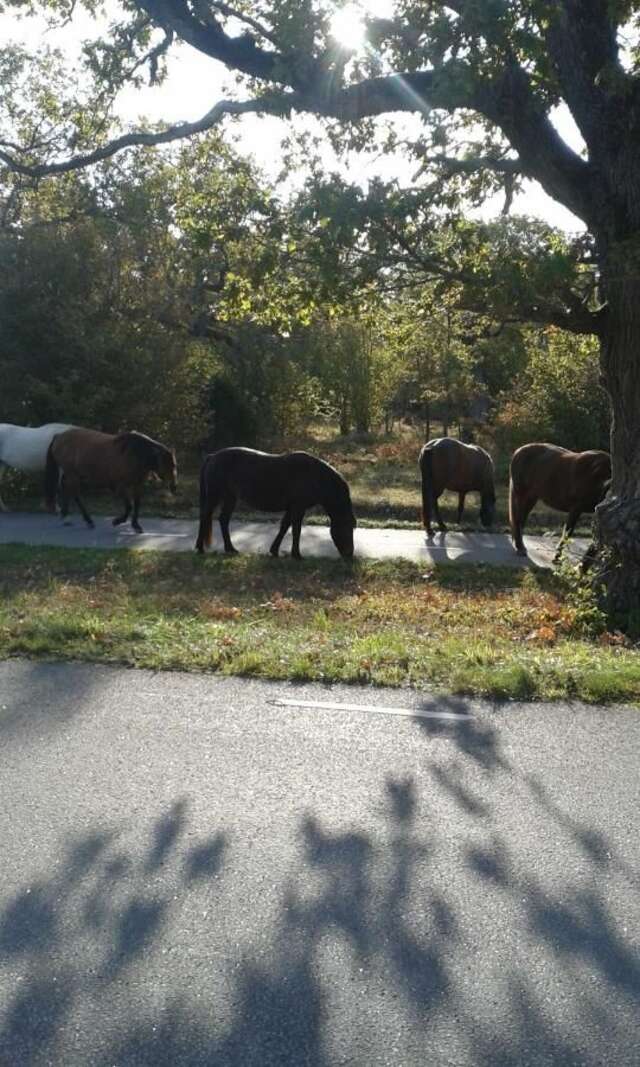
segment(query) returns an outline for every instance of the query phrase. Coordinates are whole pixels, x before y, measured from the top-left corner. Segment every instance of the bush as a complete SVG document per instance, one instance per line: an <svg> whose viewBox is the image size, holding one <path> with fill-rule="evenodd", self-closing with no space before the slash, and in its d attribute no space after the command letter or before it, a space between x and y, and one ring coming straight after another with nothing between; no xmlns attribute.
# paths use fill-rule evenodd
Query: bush
<svg viewBox="0 0 640 1067"><path fill-rule="evenodd" d="M554 328L530 334L528 363L510 390L500 398L495 423L496 444L501 452L510 453L522 444L533 441L549 441L577 451L598 448L608 449L608 402L600 383L598 344L595 338L574 336Z"/></svg>

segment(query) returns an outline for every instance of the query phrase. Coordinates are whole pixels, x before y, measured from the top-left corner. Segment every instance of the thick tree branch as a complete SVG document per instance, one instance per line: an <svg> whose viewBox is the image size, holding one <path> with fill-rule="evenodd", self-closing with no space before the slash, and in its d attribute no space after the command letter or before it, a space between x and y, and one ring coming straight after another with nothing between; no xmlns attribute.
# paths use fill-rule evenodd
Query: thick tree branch
<svg viewBox="0 0 640 1067"><path fill-rule="evenodd" d="M191 123L179 123L157 132L139 131L132 131L119 137L88 153L82 153L63 161L43 164L27 164L0 148L0 160L13 172L33 178L39 178L74 171L100 162L127 148L137 146L153 146L168 143L207 131L219 123L224 117L258 112L274 114L281 114L283 106L279 98L264 98L242 102L232 101L220 101L199 120Z"/></svg>
<svg viewBox="0 0 640 1067"><path fill-rule="evenodd" d="M210 0L211 6L227 17L233 18L243 23L251 28L260 36L269 41L278 49L279 43L275 34L262 24L248 15L229 5L218 0Z"/></svg>
<svg viewBox="0 0 640 1067"><path fill-rule="evenodd" d="M170 47L173 42L174 36L172 31L165 31L163 39L135 62L129 72L129 78L140 68L149 64L150 76L149 82L152 86L157 83L158 75L158 66L160 58L167 53Z"/></svg>
<svg viewBox="0 0 640 1067"><path fill-rule="evenodd" d="M336 90L333 80L326 77L327 64L322 58L288 54L259 47L251 36L231 37L213 20L204 23L193 16L185 0L139 0L140 6L161 25L206 54L253 77L276 81L295 90L299 98L293 105L301 110L352 122L391 111L429 111L433 106L451 111L461 107L476 110L501 128L521 158L527 175L539 181L548 193L584 220L591 216L587 182L588 167L560 138L532 90L527 74L508 52L504 70L493 79L484 79L462 62L451 60L439 69L373 78ZM465 7L464 0L459 0L457 7Z"/></svg>
<svg viewBox="0 0 640 1067"><path fill-rule="evenodd" d="M59 173L95 163L133 144L160 144L210 128L225 114L239 114L250 111L284 114L293 109L349 123L395 111L430 113L431 108L475 110L501 128L519 156L523 174L539 181L547 192L585 220L591 217L590 167L562 141L530 89L528 77L515 62L508 63L494 78L482 78L463 61L451 60L436 69L370 78L339 88L317 59L308 59L305 63L286 64L284 55L259 49L249 38L230 38L215 25L204 25L192 16L183 0L144 0L144 6L162 26L214 57L258 78L276 79L294 87L296 91L238 104L222 101L197 124L181 124L155 134L132 132L92 152L56 164L26 165L5 152L0 159L17 171L34 176Z"/></svg>
<svg viewBox="0 0 640 1067"><path fill-rule="evenodd" d="M596 149L600 131L608 131L609 123L605 117L611 103L606 87L618 89L628 79L619 61L617 38L617 24L614 13L614 5L608 0L563 0L554 5L546 34L546 41L562 91L583 136L592 149Z"/></svg>
<svg viewBox="0 0 640 1067"><path fill-rule="evenodd" d="M299 90L303 89L319 74L321 63L311 55L294 55L290 53L261 47L249 33L235 37L228 35L213 16L207 17L205 21L195 18L185 0L137 0L139 4L156 23L205 54L222 62L232 69L239 71L252 77L278 83Z"/></svg>
<svg viewBox="0 0 640 1067"><path fill-rule="evenodd" d="M512 178L523 173L524 169L521 161L517 159L503 158L491 155L458 157L438 154L427 156L425 152L425 157L420 166L411 178L413 182L431 166L436 166L442 169L447 175L464 174L472 174L487 170L508 176Z"/></svg>

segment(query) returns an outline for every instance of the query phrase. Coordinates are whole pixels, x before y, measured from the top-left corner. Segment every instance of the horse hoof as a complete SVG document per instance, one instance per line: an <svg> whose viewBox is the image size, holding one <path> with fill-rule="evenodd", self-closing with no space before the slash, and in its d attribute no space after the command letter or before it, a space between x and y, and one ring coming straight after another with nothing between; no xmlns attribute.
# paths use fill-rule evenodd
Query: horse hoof
<svg viewBox="0 0 640 1067"><path fill-rule="evenodd" d="M517 555L521 557L525 557L527 556L527 552L526 548L522 547L517 547L516 550Z"/></svg>
<svg viewBox="0 0 640 1067"><path fill-rule="evenodd" d="M279 551L277 550L270 550L270 555L275 559L279 558Z"/></svg>
<svg viewBox="0 0 640 1067"><path fill-rule="evenodd" d="M224 549L226 555L233 556L234 556L239 554L238 550L233 547L229 548Z"/></svg>
<svg viewBox="0 0 640 1067"><path fill-rule="evenodd" d="M132 523L132 529L137 533L143 533L143 529L140 525L139 523Z"/></svg>

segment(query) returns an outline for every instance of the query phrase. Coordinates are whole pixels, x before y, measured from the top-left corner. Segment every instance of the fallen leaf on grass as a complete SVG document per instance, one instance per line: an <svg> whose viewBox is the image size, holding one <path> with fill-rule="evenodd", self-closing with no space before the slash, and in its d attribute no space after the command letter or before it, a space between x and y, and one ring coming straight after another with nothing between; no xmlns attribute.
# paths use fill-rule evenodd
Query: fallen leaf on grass
<svg viewBox="0 0 640 1067"><path fill-rule="evenodd" d="M630 643L628 637L619 631L612 631L614 632L605 631L598 638L600 644L610 646L622 646L627 647Z"/></svg>
<svg viewBox="0 0 640 1067"><path fill-rule="evenodd" d="M263 608L267 608L276 612L287 612L295 609L295 604L290 598L284 597L280 594L276 592L270 600L265 602L260 605Z"/></svg>
<svg viewBox="0 0 640 1067"><path fill-rule="evenodd" d="M556 639L556 631L551 626L543 625L532 631L523 639L526 641L541 641L547 643L553 643Z"/></svg>
<svg viewBox="0 0 640 1067"><path fill-rule="evenodd" d="M228 621L236 619L241 615L241 609L235 606L216 603L205 603L200 606L199 610L199 614L210 620L221 621Z"/></svg>

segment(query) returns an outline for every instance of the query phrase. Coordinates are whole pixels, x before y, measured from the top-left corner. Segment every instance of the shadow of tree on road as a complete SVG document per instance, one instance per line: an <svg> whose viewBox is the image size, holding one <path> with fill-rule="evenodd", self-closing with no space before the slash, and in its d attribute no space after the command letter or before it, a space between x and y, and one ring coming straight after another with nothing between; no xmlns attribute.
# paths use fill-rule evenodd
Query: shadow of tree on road
<svg viewBox="0 0 640 1067"><path fill-rule="evenodd" d="M64 1062L56 1057L60 1031L84 1000L97 1002L105 989L116 986L127 969L145 965L176 908L188 902L194 878L209 880L214 890L227 845L226 834L219 832L178 852L177 840L186 823L187 800L180 797L150 830L150 847L139 854L120 845L121 827L100 828L69 838L62 848L60 861L54 874L26 886L7 902L0 914L0 978L5 967L17 975L17 989L0 1018L0 1065ZM148 875L170 862L181 889L181 899L172 888L172 883L159 887Z"/></svg>
<svg viewBox="0 0 640 1067"><path fill-rule="evenodd" d="M447 727L454 757L428 767L429 788L413 774L387 774L376 831L343 822L329 827L312 811L303 812L288 828L296 843L295 856L276 887L274 921L252 933L256 943L229 938L221 955L200 960L199 938L226 919L217 908L233 858L229 836L218 830L195 841L190 831L189 798L178 796L133 845L122 826L98 826L64 843L56 870L21 888L0 911L0 975L15 975L5 1012L0 1017L0 1063L33 1067L51 1063L127 1067L332 1067L337 1063L423 1063L427 1047L439 1063L442 1031L450 1036L452 1062L479 1067L520 1067L524 1064L599 1067L604 1062L634 1064L634 1049L611 1059L612 1039L622 1049L623 1009L637 1013L640 996L640 954L624 935L601 879L615 868L634 892L629 870L603 833L567 816L536 779L511 767L492 725L473 721ZM580 880L568 863L561 893L551 891L534 861L524 864L516 840L507 838L478 782L494 785L501 774L517 780L535 810L545 813L583 866ZM487 908L499 917L509 904L523 941L522 958L494 958L501 944L499 927L480 933L476 926ZM186 916L195 929L193 940L180 946L188 965L207 967L195 988L162 954L169 933ZM433 790L460 812L462 832L453 839L433 820ZM488 1010L477 954L486 954L487 969L499 967L500 1010L495 1018ZM578 991L568 1016L555 1013L544 987L568 977ZM400 1046L394 1054L384 1047L385 1032L377 1030L381 996L393 1001ZM336 1045L335 1017L343 1011L337 973L351 986L357 1010ZM165 990L157 1003L128 994L132 979ZM120 1012L113 1024L98 1007L113 997L119 998ZM591 1046L581 1038L596 1019L602 1036ZM457 885L448 883L447 872L458 854ZM428 720L418 720L428 737L441 732ZM371 1043L362 1052L362 1028L371 1032ZM470 912L469 899L482 906Z"/></svg>

